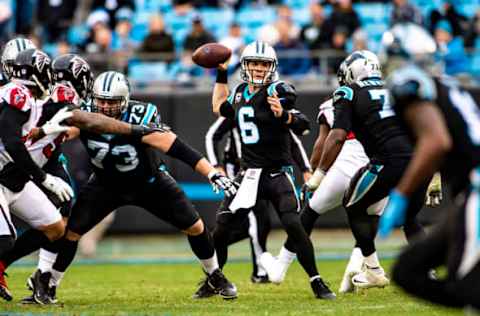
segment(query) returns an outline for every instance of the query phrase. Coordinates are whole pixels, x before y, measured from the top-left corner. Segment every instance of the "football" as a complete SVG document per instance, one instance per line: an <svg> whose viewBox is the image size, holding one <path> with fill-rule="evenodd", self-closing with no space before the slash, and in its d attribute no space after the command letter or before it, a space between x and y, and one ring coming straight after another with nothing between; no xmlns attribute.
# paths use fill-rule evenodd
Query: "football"
<svg viewBox="0 0 480 316"><path fill-rule="evenodd" d="M228 60L233 52L230 49L223 45L216 43L208 43L201 46L195 50L192 57L193 62L202 67L207 68L216 68L220 64Z"/></svg>

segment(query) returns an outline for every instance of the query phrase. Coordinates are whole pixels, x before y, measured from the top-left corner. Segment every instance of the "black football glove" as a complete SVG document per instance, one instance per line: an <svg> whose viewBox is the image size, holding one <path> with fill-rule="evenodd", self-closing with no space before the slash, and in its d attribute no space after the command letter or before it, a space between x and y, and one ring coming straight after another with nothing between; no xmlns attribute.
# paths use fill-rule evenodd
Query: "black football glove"
<svg viewBox="0 0 480 316"><path fill-rule="evenodd" d="M169 132L171 129L168 125L164 124L156 124L140 125L132 124L131 129L131 135L135 137L140 137L140 138L146 135L150 134L154 132L158 132L162 133Z"/></svg>
<svg viewBox="0 0 480 316"><path fill-rule="evenodd" d="M219 193L221 189L223 191L226 197L231 197L235 195L237 191L238 184L231 180L227 177L219 172L214 172L213 174L209 175L209 179L215 193Z"/></svg>
<svg viewBox="0 0 480 316"><path fill-rule="evenodd" d="M302 209L304 209L303 208L311 197L312 197L313 193L310 189L308 185L306 183L302 185L300 193L300 205Z"/></svg>

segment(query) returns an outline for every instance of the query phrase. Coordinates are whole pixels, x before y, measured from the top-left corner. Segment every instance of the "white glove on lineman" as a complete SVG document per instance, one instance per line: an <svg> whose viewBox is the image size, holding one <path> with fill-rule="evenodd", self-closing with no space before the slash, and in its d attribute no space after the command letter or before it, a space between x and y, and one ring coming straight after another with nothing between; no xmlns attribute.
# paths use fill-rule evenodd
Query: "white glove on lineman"
<svg viewBox="0 0 480 316"><path fill-rule="evenodd" d="M435 207L439 206L443 198L442 190L441 177L440 173L436 172L438 173L435 173L428 187L426 194L426 199L425 204L428 206Z"/></svg>
<svg viewBox="0 0 480 316"><path fill-rule="evenodd" d="M208 175L208 177L215 193L219 193L221 189L227 197L231 197L235 195L237 191L237 187L238 185L233 181L219 172L215 169L213 169Z"/></svg>
<svg viewBox="0 0 480 316"><path fill-rule="evenodd" d="M73 112L71 111L66 107L65 107L60 110L48 121L41 127L42 130L45 135L66 132L68 131L70 127L64 125L60 125L63 121L73 116Z"/></svg>
<svg viewBox="0 0 480 316"><path fill-rule="evenodd" d="M43 186L50 191L57 195L57 196L61 202L64 202L69 201L73 198L74 194L74 193L70 185L60 178L47 173L45 179L42 183Z"/></svg>
<svg viewBox="0 0 480 316"><path fill-rule="evenodd" d="M317 168L313 174L310 178L305 184L308 189L308 190L312 191L316 190L322 181L326 173L326 172L318 168Z"/></svg>

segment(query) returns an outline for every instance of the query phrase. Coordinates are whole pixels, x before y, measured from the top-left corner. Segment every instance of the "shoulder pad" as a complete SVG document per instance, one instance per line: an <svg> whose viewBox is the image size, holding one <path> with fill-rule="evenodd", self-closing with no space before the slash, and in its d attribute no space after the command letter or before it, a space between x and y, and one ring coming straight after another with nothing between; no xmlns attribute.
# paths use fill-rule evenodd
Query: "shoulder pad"
<svg viewBox="0 0 480 316"><path fill-rule="evenodd" d="M142 101L131 100L129 102L127 110L122 118L122 120L132 124L136 124L147 125L151 123L157 123L159 120L159 116L157 107L151 103L141 102Z"/></svg>
<svg viewBox="0 0 480 316"><path fill-rule="evenodd" d="M228 98L227 99L228 102L233 105L234 104L241 100L243 88L246 86L246 83L240 83L233 89L232 89Z"/></svg>
<svg viewBox="0 0 480 316"><path fill-rule="evenodd" d="M267 90L268 95L271 96L275 94L275 93L279 95L288 94L296 94L296 92L293 86L283 81L277 81L270 84Z"/></svg>
<svg viewBox="0 0 480 316"><path fill-rule="evenodd" d="M71 103L76 105L79 103L79 99L77 96L76 92L71 88L65 85L59 85L55 86L51 94L50 95L51 100L55 103Z"/></svg>
<svg viewBox="0 0 480 316"><path fill-rule="evenodd" d="M429 75L419 68L414 66L411 66L397 70L387 80L387 86L391 92L392 96L395 100L409 99L430 100L435 100L437 95L435 84L433 80Z"/></svg>
<svg viewBox="0 0 480 316"><path fill-rule="evenodd" d="M8 105L18 109L19 110L25 112L30 110L31 106L30 102L32 102L31 98L28 92L20 86L13 84L8 84L1 90L2 98Z"/></svg>
<svg viewBox="0 0 480 316"><path fill-rule="evenodd" d="M353 101L354 91L351 87L345 86L341 86L334 91L333 96L333 103L334 103L342 99L345 99L349 101Z"/></svg>

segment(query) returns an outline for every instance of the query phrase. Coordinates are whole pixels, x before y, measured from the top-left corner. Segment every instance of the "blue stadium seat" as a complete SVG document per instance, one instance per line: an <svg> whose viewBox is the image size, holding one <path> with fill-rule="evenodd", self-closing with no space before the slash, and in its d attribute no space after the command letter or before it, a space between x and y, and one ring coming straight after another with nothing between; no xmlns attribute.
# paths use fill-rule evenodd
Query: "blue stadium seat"
<svg viewBox="0 0 480 316"><path fill-rule="evenodd" d="M177 15L173 10L166 13L164 17L165 20L166 30L172 34L175 43L176 49L181 50L183 46L183 42L189 32L190 33L192 20L195 13L192 11L185 15Z"/></svg>
<svg viewBox="0 0 480 316"><path fill-rule="evenodd" d="M461 3L456 3L455 6L460 14L464 15L467 17L472 18L475 14L480 8L480 2L477 0L471 0L469 1L458 1Z"/></svg>
<svg viewBox="0 0 480 316"><path fill-rule="evenodd" d="M388 19L387 12L388 9L386 5L382 3L358 3L354 4L354 8L359 16L361 21L362 25L370 23L374 23L380 21L384 21Z"/></svg>
<svg viewBox="0 0 480 316"><path fill-rule="evenodd" d="M85 24L81 24L79 25L73 25L68 29L67 34L67 41L72 45L78 46L84 44L87 39L89 34L89 30L87 26Z"/></svg>
<svg viewBox="0 0 480 316"><path fill-rule="evenodd" d="M234 11L231 9L209 8L205 8L200 10L200 15L201 13L203 23L207 30L211 32L217 39L224 37L228 32L229 26L233 23L234 19Z"/></svg>
<svg viewBox="0 0 480 316"><path fill-rule="evenodd" d="M303 26L309 23L310 23L311 19L310 11L308 5L307 7L301 8L294 8L293 11L293 18L294 22L298 25Z"/></svg>
<svg viewBox="0 0 480 316"><path fill-rule="evenodd" d="M129 73L128 75L131 79L141 83L148 83L154 81L166 81L171 79L169 75L167 63L163 62L133 62L128 65Z"/></svg>
<svg viewBox="0 0 480 316"><path fill-rule="evenodd" d="M276 14L274 9L272 7L262 6L248 6L250 7L245 7L239 10L236 15L235 21L240 24L242 28L245 28L251 30L256 30L260 27L266 24L272 23L275 19Z"/></svg>
<svg viewBox="0 0 480 316"><path fill-rule="evenodd" d="M310 0L283 0L283 4L286 5L287 5L293 9L308 9L308 8L310 4Z"/></svg>
<svg viewBox="0 0 480 316"><path fill-rule="evenodd" d="M164 13L170 11L172 7L172 1L170 0L135 0L136 10L138 12L147 12L151 13L160 12Z"/></svg>

